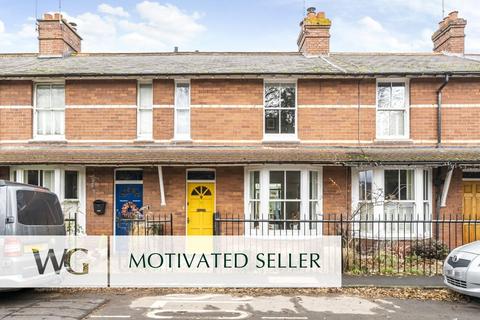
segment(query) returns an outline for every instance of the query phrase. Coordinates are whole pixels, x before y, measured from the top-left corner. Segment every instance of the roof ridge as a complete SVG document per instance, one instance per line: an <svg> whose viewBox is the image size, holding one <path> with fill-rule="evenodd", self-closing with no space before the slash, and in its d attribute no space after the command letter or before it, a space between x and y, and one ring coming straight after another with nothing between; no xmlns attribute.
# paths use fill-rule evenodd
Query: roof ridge
<svg viewBox="0 0 480 320"><path fill-rule="evenodd" d="M326 62L330 65L344 73L348 73L347 70L346 70L343 68L328 60L326 56L320 56L321 59Z"/></svg>

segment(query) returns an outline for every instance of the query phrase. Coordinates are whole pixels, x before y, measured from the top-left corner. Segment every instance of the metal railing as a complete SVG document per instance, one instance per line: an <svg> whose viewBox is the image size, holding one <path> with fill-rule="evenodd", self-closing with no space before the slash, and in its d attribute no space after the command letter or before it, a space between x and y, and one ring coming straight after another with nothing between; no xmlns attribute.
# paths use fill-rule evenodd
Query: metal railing
<svg viewBox="0 0 480 320"><path fill-rule="evenodd" d="M77 212L74 212L74 214L72 218L71 215L70 215L64 219L65 228L67 236L68 235L74 235L76 236L79 232L79 227L77 219Z"/></svg>
<svg viewBox="0 0 480 320"><path fill-rule="evenodd" d="M330 235L341 236L342 242L342 264L344 273L353 274L421 275L434 275L441 274L444 260L450 251L459 246L473 241L480 240L480 220L462 218L426 219L414 219L412 216L392 219L346 219L340 214L323 215L321 220L292 220L246 219L239 214L215 213L213 221L214 235L224 235L258 237L290 237L294 238L311 237L318 237Z"/></svg>
<svg viewBox="0 0 480 320"><path fill-rule="evenodd" d="M142 236L153 235L173 235L173 215L171 212L170 214L160 215L150 214L146 215L143 219L134 218L130 219L116 217L116 226L120 226L126 231L126 235Z"/></svg>

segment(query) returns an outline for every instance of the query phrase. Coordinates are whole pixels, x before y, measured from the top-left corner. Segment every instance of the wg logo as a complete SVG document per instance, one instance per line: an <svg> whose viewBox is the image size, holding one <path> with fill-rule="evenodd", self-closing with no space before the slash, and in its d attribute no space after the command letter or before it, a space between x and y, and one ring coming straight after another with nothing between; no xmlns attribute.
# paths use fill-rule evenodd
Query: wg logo
<svg viewBox="0 0 480 320"><path fill-rule="evenodd" d="M85 263L82 263L82 271L75 271L71 265L71 259L74 254L80 251L88 255L88 250L81 248L75 248L69 250L65 248L59 263L55 254L54 249L49 249L45 262L42 262L38 249L32 249L32 250L36 263L39 274L43 275L50 259L56 274L60 274L63 265L70 274L79 275L83 275L88 274L89 270L89 264Z"/></svg>

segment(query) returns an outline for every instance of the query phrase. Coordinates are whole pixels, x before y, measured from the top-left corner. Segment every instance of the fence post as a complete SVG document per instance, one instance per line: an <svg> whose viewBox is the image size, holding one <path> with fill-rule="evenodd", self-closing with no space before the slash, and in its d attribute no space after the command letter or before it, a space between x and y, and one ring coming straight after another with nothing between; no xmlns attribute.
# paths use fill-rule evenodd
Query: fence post
<svg viewBox="0 0 480 320"><path fill-rule="evenodd" d="M75 210L74 217L75 221L74 222L74 235L77 236L77 226L78 228L77 223L77 210Z"/></svg>
<svg viewBox="0 0 480 320"><path fill-rule="evenodd" d="M213 226L213 235L218 235L218 230L219 232L218 227L217 220L219 217L219 213L217 212L216 211L213 215L213 222L212 220Z"/></svg>
<svg viewBox="0 0 480 320"><path fill-rule="evenodd" d="M343 214L340 214L340 224L341 224L340 228L341 244L341 266L342 274L345 270L344 269L344 260L343 247L344 243L343 230ZM348 255L347 258L348 260ZM348 247L348 244L347 245Z"/></svg>

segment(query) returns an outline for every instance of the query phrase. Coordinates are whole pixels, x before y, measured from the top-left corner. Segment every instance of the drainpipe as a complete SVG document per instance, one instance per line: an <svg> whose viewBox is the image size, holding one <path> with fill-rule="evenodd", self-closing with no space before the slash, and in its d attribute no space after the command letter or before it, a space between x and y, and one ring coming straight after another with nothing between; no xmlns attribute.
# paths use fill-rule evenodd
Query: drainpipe
<svg viewBox="0 0 480 320"><path fill-rule="evenodd" d="M445 79L443 83L437 91L437 106L438 104L437 111L437 147L440 147L442 142L442 114L441 110L442 106L442 92L443 90L449 82L450 77L446 73L445 78Z"/></svg>

